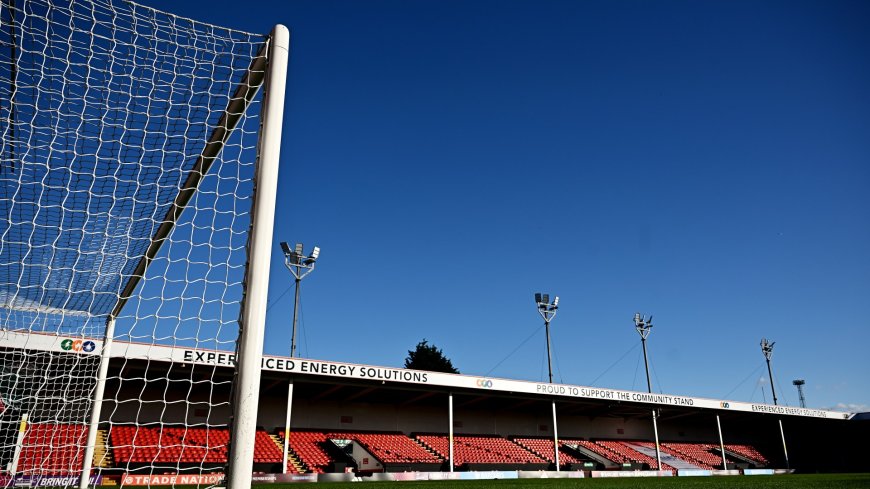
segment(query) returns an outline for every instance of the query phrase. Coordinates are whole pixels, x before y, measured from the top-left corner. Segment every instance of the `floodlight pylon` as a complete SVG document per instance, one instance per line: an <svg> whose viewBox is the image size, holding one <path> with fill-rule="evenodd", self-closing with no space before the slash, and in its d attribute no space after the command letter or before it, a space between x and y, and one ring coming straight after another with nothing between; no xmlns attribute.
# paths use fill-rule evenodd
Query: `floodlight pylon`
<svg viewBox="0 0 870 489"><path fill-rule="evenodd" d="M651 332L652 324L652 315L647 318L639 313L636 313L634 317L634 323L637 331L641 338L645 367L647 384L648 388L648 393L652 393L646 342L647 338ZM656 450L657 470L661 470L661 456L660 445L657 426L657 411L653 408L652 415L654 430Z"/></svg>

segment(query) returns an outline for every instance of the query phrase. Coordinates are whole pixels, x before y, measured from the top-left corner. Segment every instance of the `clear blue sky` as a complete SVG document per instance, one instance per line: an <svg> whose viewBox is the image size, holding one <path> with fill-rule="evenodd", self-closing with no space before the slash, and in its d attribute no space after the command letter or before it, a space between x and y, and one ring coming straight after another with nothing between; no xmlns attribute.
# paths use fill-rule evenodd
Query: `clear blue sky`
<svg viewBox="0 0 870 489"><path fill-rule="evenodd" d="M863 1L770 2L624 1L256 1L240 9L237 2L178 2L143 0L148 5L200 20L254 32L267 32L276 21L291 27L292 45L265 352L288 355L293 294L277 243L283 240L323 247L317 270L303 282L301 356L400 367L408 350L424 337L443 349L463 373L542 381L547 375L544 331L532 299L536 290L560 295L562 303L551 330L557 382L645 390L639 339L631 321L635 311L656 315L649 343L655 391L762 402L763 359L758 343L763 336L776 341L773 362L781 404L799 404L791 379L804 378L809 406L870 410L870 91L870 3Z"/></svg>

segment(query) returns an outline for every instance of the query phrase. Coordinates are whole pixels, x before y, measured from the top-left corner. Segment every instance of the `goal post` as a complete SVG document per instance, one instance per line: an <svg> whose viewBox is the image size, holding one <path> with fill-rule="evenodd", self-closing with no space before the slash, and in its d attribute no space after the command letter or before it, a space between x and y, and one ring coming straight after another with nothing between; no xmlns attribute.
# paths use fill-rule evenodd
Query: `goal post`
<svg viewBox="0 0 870 489"><path fill-rule="evenodd" d="M114 316L118 315L171 230L204 176L220 153L226 141L261 86L265 84L266 92L263 107L256 178L257 194L254 200L249 259L245 281L248 285L240 326L240 337L237 352L237 381L234 387L240 399L258 399L266 302L276 197L289 45L289 32L285 26L277 25L251 65L211 135L193 169L186 180L121 295L107 322L79 488L88 488L101 411L114 331ZM256 404L237 402L233 405L235 413L231 436L233 450L229 457L228 474L240 474L229 487L250 487L257 412Z"/></svg>
<svg viewBox="0 0 870 489"><path fill-rule="evenodd" d="M249 259L246 276L247 292L243 304L240 337L237 348L233 406L233 418L227 478L227 486L232 489L245 489L251 486L260 382L273 232L286 80L289 52L289 32L284 25L276 25L269 41L270 63L266 71L265 88L266 92L263 107L256 186L257 192L254 200L253 223L249 246Z"/></svg>
<svg viewBox="0 0 870 489"><path fill-rule="evenodd" d="M100 478L163 474L223 476L231 488L249 488L253 466L259 384L289 44L289 31L279 24L266 36L211 25L122 0L0 0L0 402L0 486L39 482L38 478L62 476L51 485L86 488ZM180 361L172 352L211 350L235 359L231 367Z"/></svg>

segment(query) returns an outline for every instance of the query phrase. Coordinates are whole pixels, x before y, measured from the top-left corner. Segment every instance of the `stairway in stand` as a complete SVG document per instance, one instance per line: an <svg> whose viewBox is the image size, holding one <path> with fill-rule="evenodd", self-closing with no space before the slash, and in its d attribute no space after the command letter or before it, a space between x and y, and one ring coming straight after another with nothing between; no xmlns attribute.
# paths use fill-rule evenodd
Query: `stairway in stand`
<svg viewBox="0 0 870 489"><path fill-rule="evenodd" d="M302 474L306 472L304 465L295 455L292 450L288 450L288 473L293 473ZM270 438L276 443L283 452L283 438L278 435L270 434Z"/></svg>

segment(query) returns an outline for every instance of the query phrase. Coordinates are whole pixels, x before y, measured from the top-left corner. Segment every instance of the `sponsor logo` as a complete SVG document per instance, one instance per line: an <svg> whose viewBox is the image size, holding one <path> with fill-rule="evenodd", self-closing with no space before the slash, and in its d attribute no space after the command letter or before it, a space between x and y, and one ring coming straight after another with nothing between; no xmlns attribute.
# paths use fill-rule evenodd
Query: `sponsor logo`
<svg viewBox="0 0 870 489"><path fill-rule="evenodd" d="M192 485L212 485L221 483L223 479L223 474L217 473L212 474L173 474L151 475L143 475L125 474L122 480L122 485L135 486Z"/></svg>
<svg viewBox="0 0 870 489"><path fill-rule="evenodd" d="M723 402L725 401L721 402L720 403L720 407L726 409L730 408L730 403L728 402Z"/></svg>
<svg viewBox="0 0 870 489"><path fill-rule="evenodd" d="M493 384L492 380L486 379L479 379L475 382L478 387L487 388L492 388Z"/></svg>
<svg viewBox="0 0 870 489"><path fill-rule="evenodd" d="M26 487L30 488L43 487L58 487L79 486L80 476L16 476L14 477L5 479L0 476L0 483L4 483L8 486L10 481L14 487ZM91 476L89 479L89 485L101 485L102 481L102 476Z"/></svg>
<svg viewBox="0 0 870 489"><path fill-rule="evenodd" d="M87 340L75 340L67 338L62 341L60 345L62 350L66 351L83 352L89 353L94 351L96 349L96 345L93 341Z"/></svg>

